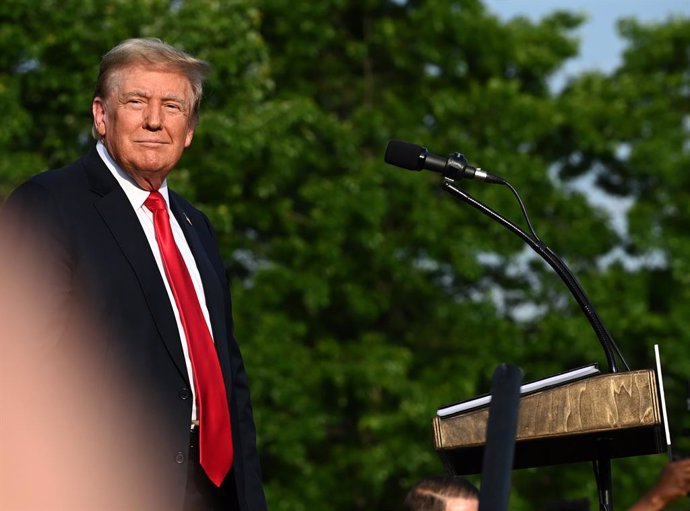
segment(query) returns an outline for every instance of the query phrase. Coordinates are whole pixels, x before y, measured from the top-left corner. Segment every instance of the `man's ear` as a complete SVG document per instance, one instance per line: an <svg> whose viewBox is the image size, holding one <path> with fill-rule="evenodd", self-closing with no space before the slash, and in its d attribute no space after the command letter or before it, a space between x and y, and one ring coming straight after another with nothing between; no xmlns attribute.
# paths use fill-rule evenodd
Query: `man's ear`
<svg viewBox="0 0 690 511"><path fill-rule="evenodd" d="M107 111L104 100L99 97L94 97L92 104L92 112L94 123L94 127L100 136L104 137L106 133L107 115Z"/></svg>
<svg viewBox="0 0 690 511"><path fill-rule="evenodd" d="M191 144L193 137L195 129L191 127L190 126L187 130L184 147L187 148Z"/></svg>

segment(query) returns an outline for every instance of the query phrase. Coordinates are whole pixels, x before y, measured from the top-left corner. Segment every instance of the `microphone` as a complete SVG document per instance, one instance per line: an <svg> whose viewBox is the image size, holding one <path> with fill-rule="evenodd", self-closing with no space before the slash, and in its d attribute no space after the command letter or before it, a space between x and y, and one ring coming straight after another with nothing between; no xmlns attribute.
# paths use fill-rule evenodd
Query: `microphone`
<svg viewBox="0 0 690 511"><path fill-rule="evenodd" d="M476 179L495 184L505 184L505 180L497 176L488 173L479 168L469 165L463 154L459 153L452 153L446 158L431 153L424 147L414 144L398 140L390 140L387 146L384 159L386 163L410 170L428 170L439 173L450 179Z"/></svg>

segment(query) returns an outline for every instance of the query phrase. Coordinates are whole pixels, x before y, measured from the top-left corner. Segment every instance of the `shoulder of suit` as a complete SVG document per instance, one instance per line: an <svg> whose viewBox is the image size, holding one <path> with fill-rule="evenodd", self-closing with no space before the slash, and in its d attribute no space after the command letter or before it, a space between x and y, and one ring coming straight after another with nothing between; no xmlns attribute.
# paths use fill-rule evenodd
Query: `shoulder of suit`
<svg viewBox="0 0 690 511"><path fill-rule="evenodd" d="M33 176L27 180L27 183L34 183L52 189L63 187L70 187L74 186L75 182L82 181L86 179L85 169L91 162L90 154L87 154L68 164L62 167L43 171Z"/></svg>

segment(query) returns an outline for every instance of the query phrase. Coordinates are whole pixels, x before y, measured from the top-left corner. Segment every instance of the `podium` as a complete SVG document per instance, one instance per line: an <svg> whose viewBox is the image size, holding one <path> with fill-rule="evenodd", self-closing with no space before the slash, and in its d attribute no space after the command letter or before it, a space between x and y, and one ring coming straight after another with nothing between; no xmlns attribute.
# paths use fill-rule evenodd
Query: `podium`
<svg viewBox="0 0 690 511"><path fill-rule="evenodd" d="M513 465L514 469L590 461L596 460L603 455L609 458L617 458L660 453L665 452L664 426L660 405L660 396L655 372L651 370L639 370L598 375L557 386L524 396L520 400ZM450 417L434 417L433 422L435 448L447 469L457 475L477 474L482 471L482 458L489 412L487 406Z"/></svg>
<svg viewBox="0 0 690 511"><path fill-rule="evenodd" d="M599 491L600 510L613 510L610 459L664 452L663 433L667 432L660 406L662 383L658 387L654 371L630 371L626 361L579 283L565 263L537 235L532 226L523 203L515 188L504 179L468 165L466 158L460 153L453 153L446 159L430 154L426 148L400 141L390 141L386 150L385 162L411 170L432 170L443 175L442 189L481 212L519 237L547 262L566 285L595 332L606 357L610 373L568 383L523 396L520 400L512 468L523 468L588 461L592 461ZM460 475L481 473L489 411L486 407L451 416L436 416L433 420L435 448L450 472ZM507 185L517 198L530 230L529 234L454 184L463 179L479 179L488 183ZM620 372L619 361L625 372Z"/></svg>

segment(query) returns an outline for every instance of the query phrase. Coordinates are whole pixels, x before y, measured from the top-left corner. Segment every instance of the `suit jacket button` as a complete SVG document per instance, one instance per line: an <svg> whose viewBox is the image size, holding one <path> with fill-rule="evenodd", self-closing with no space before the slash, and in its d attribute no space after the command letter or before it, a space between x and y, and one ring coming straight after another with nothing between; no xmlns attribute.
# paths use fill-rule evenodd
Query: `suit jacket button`
<svg viewBox="0 0 690 511"><path fill-rule="evenodd" d="M190 396L191 398L191 393L189 389L187 388L182 388L179 392L178 394L179 398L183 400L187 400Z"/></svg>
<svg viewBox="0 0 690 511"><path fill-rule="evenodd" d="M175 462L179 464L183 464L185 461L185 455L181 452L177 452L175 456Z"/></svg>

